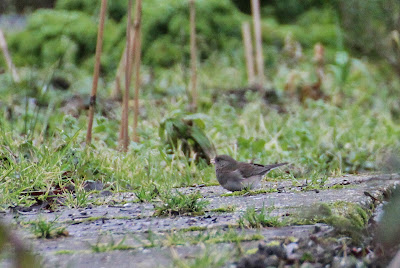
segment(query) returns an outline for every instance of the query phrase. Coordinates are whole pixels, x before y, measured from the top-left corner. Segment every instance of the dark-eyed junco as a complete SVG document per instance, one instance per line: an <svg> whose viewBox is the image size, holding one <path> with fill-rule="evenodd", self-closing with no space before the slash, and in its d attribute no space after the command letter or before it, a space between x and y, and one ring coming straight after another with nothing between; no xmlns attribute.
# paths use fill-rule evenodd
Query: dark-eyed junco
<svg viewBox="0 0 400 268"><path fill-rule="evenodd" d="M218 181L222 187L230 191L238 191L242 190L246 188L253 189L260 187L260 182L263 176L271 170L280 166L288 164L286 163L282 163L267 165L255 164L251 163L239 162L229 156L225 155L219 155L212 159L211 163L215 165L216 175Z"/></svg>

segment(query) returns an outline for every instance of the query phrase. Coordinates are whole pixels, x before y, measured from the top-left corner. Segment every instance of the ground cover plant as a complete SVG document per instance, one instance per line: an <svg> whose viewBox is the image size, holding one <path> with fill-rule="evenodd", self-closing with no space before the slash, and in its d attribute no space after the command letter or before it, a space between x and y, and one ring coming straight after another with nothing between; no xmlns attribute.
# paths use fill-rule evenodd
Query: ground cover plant
<svg viewBox="0 0 400 268"><path fill-rule="evenodd" d="M115 73L125 44L124 35L126 24L124 1L112 1L105 30L104 55L102 59L92 144L85 144L91 75L93 67L97 23L93 16L99 12L89 1L58 1L53 10L37 10L28 18L25 30L5 34L22 81L14 82L11 75L0 70L0 211L42 209L53 211L62 208L78 209L100 205L126 205L124 201L107 200L106 196L128 192L133 194L135 203L154 206L151 217L193 217L207 213L241 213L238 225L244 229L274 227L292 224L270 214L266 207L259 210L226 205L207 210L207 199L198 192L187 193L175 188L219 185L209 159L217 153L230 155L237 160L261 163L290 162L288 168L273 171L266 176L268 181L290 181L292 185L301 185L300 191L326 190L328 177L364 173L393 173L399 171L400 131L400 82L397 63L386 61L398 57L399 48L393 21L389 19L381 22L377 14L372 31L382 36L382 43L370 42L370 32L358 40L348 33L363 32L364 26L357 24L358 29L349 29L350 21L359 17L338 7L315 2L312 8L295 0L288 14L277 2L274 7L264 6L262 25L266 82L258 87L248 83L240 30L241 23L251 19L238 1L198 1L198 93L198 109L193 113L189 108L189 11L182 1L169 0L153 10L151 1L143 6L143 59L138 132L139 141L130 141L127 152L120 151L119 141L121 101L115 93ZM262 239L235 232L206 233L204 227L192 226L186 231L195 233L188 236L184 230L166 235L162 241L167 247L185 244L237 243L244 241ZM335 208L329 207L330 214L308 221L327 223L335 227L337 231L358 241L367 224L369 216L357 206L349 207L352 216L335 213ZM39 220L31 223L36 236L48 238L63 234L63 229L58 233L55 222ZM227 259L216 255L215 262L201 255L189 263L176 259L176 265L184 267L218 266ZM224 198L237 198L281 192L272 186L262 189L220 194ZM130 249L122 239L105 244L99 242L90 248L95 252ZM115 218L111 216L64 220L69 223L82 223ZM370 12L376 7L369 1L363 12ZM314 49L324 51L319 61ZM156 244L149 234L148 248ZM87 187L88 183L97 184L97 188ZM360 47L360 43L369 43L366 47ZM319 24L315 23L320 17L324 18ZM334 185L339 189L346 185ZM297 224L305 224L300 218Z"/></svg>
<svg viewBox="0 0 400 268"><path fill-rule="evenodd" d="M77 117L61 112L63 98L57 98L75 93L61 92L49 85L47 97L52 99L52 104L40 105L35 98L29 97L33 89L21 87L27 94L17 98L12 89L22 85L14 85L7 76L3 76L3 97L1 125L1 165L2 203L3 209L11 204L29 206L35 200L32 196L21 194L26 191L39 190L50 192L54 187L65 186L73 181L77 185L88 179L111 183L116 191L137 187L152 189L152 183L170 187L187 185L216 183L213 168L206 163L198 163L179 150L171 151L158 136L159 122L167 115L184 109L186 98L183 91L184 83L179 77L179 68L170 72L166 70L160 80L170 79L168 88L178 89L183 96L168 95L169 101L151 95L152 87L157 87L158 79L145 86L149 91L144 91L143 120L138 124L142 141L138 143L131 142L128 153L122 155L117 149L117 135L118 125L112 116L98 114L94 126L94 143L89 149L82 146L86 119L84 111ZM221 74L216 76L216 81L204 80L204 94L200 110L207 134L216 146L218 153L227 153L239 160L253 159L263 163L285 161L293 163L292 180L312 177L316 178L352 172L377 171L387 167L384 160L399 147L398 135L400 131L393 110L396 106L397 80L386 81L386 76L392 72L380 70L366 62L350 59L352 63L351 71L343 88L338 88L340 81L335 81L334 73L328 73L326 79L331 93L343 96L339 107L334 103L309 100L304 105L291 100L286 113L281 113L266 105L251 94L247 98L254 99L242 108L229 105L222 98L211 104L209 94L215 90L211 83L218 84L221 77L234 76L239 71L231 69L229 61L223 67L221 61L202 65L201 76L208 78L211 70L220 66ZM285 67L278 66L275 82L278 88L288 71ZM271 176L282 176L278 172ZM245 142L250 139L258 142ZM237 84L244 84L239 79ZM114 112L119 114L118 107Z"/></svg>

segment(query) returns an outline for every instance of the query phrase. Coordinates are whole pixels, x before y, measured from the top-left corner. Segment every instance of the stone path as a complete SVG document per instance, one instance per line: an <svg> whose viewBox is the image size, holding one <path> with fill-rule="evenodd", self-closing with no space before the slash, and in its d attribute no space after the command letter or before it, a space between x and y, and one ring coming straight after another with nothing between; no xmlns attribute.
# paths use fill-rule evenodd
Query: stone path
<svg viewBox="0 0 400 268"><path fill-rule="evenodd" d="M44 257L44 265L50 267L171 267L173 258L189 259L194 258L205 251L231 254L236 250L253 252L261 241L265 243L289 237L293 239L307 239L310 235L321 236L329 236L332 232L332 227L324 224L291 226L255 229L241 229L237 227L238 220L248 207L253 207L257 210L264 206L270 209L270 216L289 217L295 214L297 218L308 208L314 207L320 203L349 202L368 207L374 200L365 194L367 193L378 199L382 199L383 195L400 181L400 175L366 175L362 176L348 176L337 178L329 178L320 190L306 190L306 182L297 182L294 186L292 181L265 182L263 188L268 189L279 189L279 192L275 192L244 196L223 196L227 191L218 186L180 188L179 191L186 194L199 190L203 198L209 201L204 216L192 216L153 217L154 208L152 203L136 203L133 193L117 194L106 198L105 202L112 200L124 201L113 205L105 205L82 209L70 209L62 208L56 212L8 213L2 217L9 223L14 224L37 220L38 219L56 220L65 226L70 236L54 239L37 239L25 228L18 228L22 236L33 245L33 249ZM102 244L110 246L113 242L116 246L119 242L127 249L93 253L93 246ZM188 242L184 245L168 246L179 234ZM230 243L226 237L233 232L242 237L240 243ZM223 208L231 205L237 208L232 212L211 212L217 208ZM222 238L223 243L212 243L206 236ZM206 242L197 244L188 240L193 236ZM232 266L234 259L228 259L227 267Z"/></svg>

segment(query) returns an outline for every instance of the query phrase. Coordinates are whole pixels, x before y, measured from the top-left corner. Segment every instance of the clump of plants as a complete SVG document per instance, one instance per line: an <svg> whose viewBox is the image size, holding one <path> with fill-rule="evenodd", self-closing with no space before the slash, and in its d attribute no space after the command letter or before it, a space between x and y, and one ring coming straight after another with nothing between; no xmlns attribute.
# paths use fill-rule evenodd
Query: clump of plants
<svg viewBox="0 0 400 268"><path fill-rule="evenodd" d="M370 211L361 207L360 205L341 201L330 204L322 203L306 212L305 222L302 222L306 224L315 223L325 223L331 225L334 229L336 233L341 235L345 235L351 238L353 242L358 243L361 241L362 237L367 226L370 215ZM301 222L295 222L298 224Z"/></svg>
<svg viewBox="0 0 400 268"><path fill-rule="evenodd" d="M68 232L64 226L58 226L57 222L58 218L57 216L54 220L48 221L40 217L37 221L31 222L32 231L34 235L38 238L45 238L47 239L54 238L62 236L68 236Z"/></svg>
<svg viewBox="0 0 400 268"><path fill-rule="evenodd" d="M149 202L151 201L159 195L159 192L156 186L154 184L152 188L148 188L143 186L140 186L138 189L132 190L139 202Z"/></svg>
<svg viewBox="0 0 400 268"><path fill-rule="evenodd" d="M202 196L199 192L195 192L188 194L184 194L177 191L175 193L171 193L163 194L160 196L162 203L161 205L155 205L155 211L154 215L157 216L187 215L195 216L204 214L204 210L209 201L201 200Z"/></svg>
<svg viewBox="0 0 400 268"><path fill-rule="evenodd" d="M282 222L278 216L271 216L270 213L271 211L265 208L264 204L259 212L257 212L254 206L252 207L247 208L246 213L245 211L244 215L239 218L238 223L241 228L253 228L272 227L276 227L283 226L285 222Z"/></svg>
<svg viewBox="0 0 400 268"><path fill-rule="evenodd" d="M188 158L192 156L195 160L204 159L208 163L217 154L214 146L205 133L205 124L203 120L206 115L200 114L183 115L178 113L176 116L164 119L160 124L159 135L171 151L180 148Z"/></svg>
<svg viewBox="0 0 400 268"><path fill-rule="evenodd" d="M111 240L107 243L101 243L100 241L101 237L99 237L97 242L95 243L97 244L90 244L92 251L96 253L105 252L116 250L127 250L134 249L134 247L127 245L123 242L125 242L125 238L124 238L117 242L111 236Z"/></svg>

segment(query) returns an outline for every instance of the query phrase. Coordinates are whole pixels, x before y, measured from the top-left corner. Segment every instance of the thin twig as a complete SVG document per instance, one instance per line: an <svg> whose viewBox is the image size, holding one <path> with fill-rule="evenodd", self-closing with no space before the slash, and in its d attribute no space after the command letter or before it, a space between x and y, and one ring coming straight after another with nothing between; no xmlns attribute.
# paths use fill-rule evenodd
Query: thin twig
<svg viewBox="0 0 400 268"><path fill-rule="evenodd" d="M253 21L255 36L256 56L257 78L257 82L261 87L264 82L264 64L262 48L261 22L260 11L260 7L259 0L252 0L252 9Z"/></svg>
<svg viewBox="0 0 400 268"><path fill-rule="evenodd" d="M134 53L135 57L135 74L136 78L135 83L134 109L133 134L133 141L139 142L139 138L137 132L138 119L139 111L139 95L141 82L140 77L141 54L141 22L142 4L142 0L137 0L136 4L135 21L134 25L135 33L135 49Z"/></svg>
<svg viewBox="0 0 400 268"><path fill-rule="evenodd" d="M190 7L190 39L191 61L191 103L190 107L192 111L196 111L197 109L198 102L197 83L197 56L196 58L197 51L196 44L196 40L195 15L196 17L195 10L195 0L191 0L189 1Z"/></svg>
<svg viewBox="0 0 400 268"><path fill-rule="evenodd" d="M20 82L20 78L12 61L12 59L9 53L6 40L3 32L1 28L0 30L0 46L3 52L8 68L10 71L13 78L14 82L18 83Z"/></svg>
<svg viewBox="0 0 400 268"><path fill-rule="evenodd" d="M89 119L86 140L86 145L91 144L92 136L92 129L93 125L94 113L96 102L97 89L100 70L100 61L101 57L103 40L104 26L106 14L107 4L107 0L102 0L101 5L100 17L100 21L98 29L97 42L96 48L95 63L94 71L92 88L89 107Z"/></svg>
<svg viewBox="0 0 400 268"><path fill-rule="evenodd" d="M129 93L131 78L131 49L127 49L131 47L131 35L132 21L131 16L132 4L132 0L129 0L128 5L128 16L127 21L126 40L126 44L127 50L126 48L125 67L125 90L123 98L123 107L121 124L120 141L122 143L122 147L124 151L128 151L127 150L129 143L128 121L129 117Z"/></svg>
<svg viewBox="0 0 400 268"><path fill-rule="evenodd" d="M116 74L115 85L114 90L112 94L112 98L117 99L121 98L122 97L121 82L120 80L126 64L126 44L125 47L121 56L121 58L119 62L118 67ZM134 32L132 27L131 30L131 34L130 32L131 38L131 44L133 44L134 40Z"/></svg>
<svg viewBox="0 0 400 268"><path fill-rule="evenodd" d="M255 82L254 63L253 47L251 37L251 32L250 25L248 22L244 22L242 26L242 30L244 47L246 63L248 79L248 83L252 86Z"/></svg>

